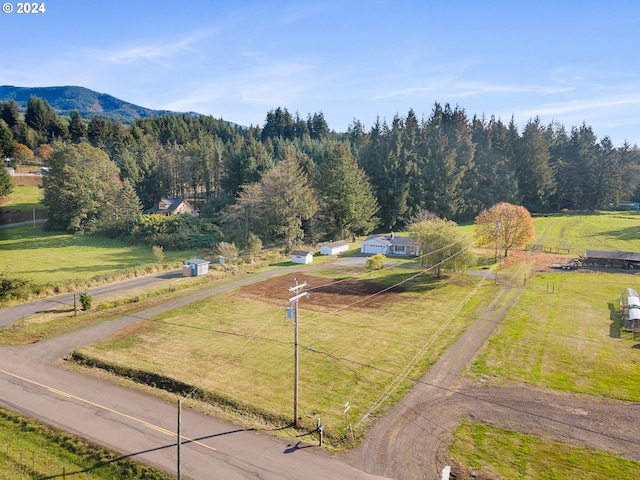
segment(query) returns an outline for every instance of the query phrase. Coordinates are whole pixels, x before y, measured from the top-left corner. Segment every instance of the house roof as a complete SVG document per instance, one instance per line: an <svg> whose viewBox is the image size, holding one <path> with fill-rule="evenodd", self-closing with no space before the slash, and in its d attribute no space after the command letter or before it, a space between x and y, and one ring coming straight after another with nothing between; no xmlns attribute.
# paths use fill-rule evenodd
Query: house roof
<svg viewBox="0 0 640 480"><path fill-rule="evenodd" d="M338 247L347 245L347 247L349 243L345 240L337 240L339 241L329 242L327 243L322 246L334 247Z"/></svg>
<svg viewBox="0 0 640 480"><path fill-rule="evenodd" d="M195 258L187 261L187 264L192 265L196 265L209 264L210 262L206 260Z"/></svg>
<svg viewBox="0 0 640 480"><path fill-rule="evenodd" d="M159 202L149 209L145 210L145 213L159 213L157 212L169 213L174 212L178 207L184 203L188 205L193 208L190 203L186 200L182 198L162 198Z"/></svg>
<svg viewBox="0 0 640 480"><path fill-rule="evenodd" d="M396 245L401 246L412 246L414 243L412 237L393 235L385 235L387 236L379 235L371 235L362 243L376 241L384 244L388 246Z"/></svg>
<svg viewBox="0 0 640 480"><path fill-rule="evenodd" d="M640 253L636 252L607 251L595 250L585 250L585 256L587 259L592 258L625 261L640 262Z"/></svg>
<svg viewBox="0 0 640 480"><path fill-rule="evenodd" d="M291 253L292 256L306 256L313 253L311 251L303 250L293 250Z"/></svg>

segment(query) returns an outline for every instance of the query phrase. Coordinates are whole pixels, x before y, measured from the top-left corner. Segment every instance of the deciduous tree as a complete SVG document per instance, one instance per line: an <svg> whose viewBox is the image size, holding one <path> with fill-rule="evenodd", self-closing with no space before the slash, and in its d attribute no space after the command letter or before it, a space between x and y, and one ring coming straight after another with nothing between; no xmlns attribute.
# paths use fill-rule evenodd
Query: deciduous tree
<svg viewBox="0 0 640 480"><path fill-rule="evenodd" d="M257 255L262 251L263 245L262 241L259 236L253 233L250 233L247 240L246 250L250 254L253 261L255 261Z"/></svg>
<svg viewBox="0 0 640 480"><path fill-rule="evenodd" d="M41 161L44 162L48 160L53 153L53 147L49 144L42 144L37 148L35 156Z"/></svg>
<svg viewBox="0 0 640 480"><path fill-rule="evenodd" d="M103 151L84 143L77 145L69 145L54 152L49 161L49 173L43 177L44 203L48 210L48 227L55 230L65 230L75 232L90 232L100 225L102 219L109 211L104 207L113 201L121 187L118 168Z"/></svg>
<svg viewBox="0 0 640 480"><path fill-rule="evenodd" d="M12 156L15 161L19 163L28 163L33 162L34 158L34 152L25 145L21 144L16 144L14 148Z"/></svg>
<svg viewBox="0 0 640 480"><path fill-rule="evenodd" d="M482 211L475 219L476 228L475 233L480 245L487 246L494 246L497 253L500 249L506 258L509 251L516 247L521 247L525 245L528 240L535 238L535 230L530 213L525 207L502 202Z"/></svg>
<svg viewBox="0 0 640 480"><path fill-rule="evenodd" d="M456 271L465 270L473 263L474 257L470 250L470 242L456 223L449 220L438 218L423 220L410 224L408 228L409 234L415 243L419 244L421 266L434 268L437 276L441 276L441 270L446 269Z"/></svg>

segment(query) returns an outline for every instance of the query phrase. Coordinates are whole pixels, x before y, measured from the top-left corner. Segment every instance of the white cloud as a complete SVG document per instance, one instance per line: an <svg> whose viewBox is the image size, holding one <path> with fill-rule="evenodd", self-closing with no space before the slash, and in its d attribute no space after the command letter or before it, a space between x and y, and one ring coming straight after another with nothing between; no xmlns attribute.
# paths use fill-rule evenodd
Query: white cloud
<svg viewBox="0 0 640 480"><path fill-rule="evenodd" d="M386 99L397 97L409 97L428 93L438 98L458 98L482 95L495 94L526 94L549 95L570 92L573 88L561 86L545 86L490 83L476 82L455 82L450 79L441 79L441 78L423 86L415 87L391 91L375 96L374 100Z"/></svg>
<svg viewBox="0 0 640 480"><path fill-rule="evenodd" d="M108 63L121 64L129 64L141 60L158 60L167 58L179 53L188 51L196 52L192 45L203 38L210 36L213 32L195 32L173 43L166 43L152 44L130 47L108 54L104 58Z"/></svg>
<svg viewBox="0 0 640 480"><path fill-rule="evenodd" d="M631 107L636 108L635 106L640 105L640 94L632 94L628 95L620 95L597 98L581 99L558 103L546 104L538 105L528 110L521 111L519 114L530 117L535 115L544 116L557 116L585 112L607 109L613 109Z"/></svg>

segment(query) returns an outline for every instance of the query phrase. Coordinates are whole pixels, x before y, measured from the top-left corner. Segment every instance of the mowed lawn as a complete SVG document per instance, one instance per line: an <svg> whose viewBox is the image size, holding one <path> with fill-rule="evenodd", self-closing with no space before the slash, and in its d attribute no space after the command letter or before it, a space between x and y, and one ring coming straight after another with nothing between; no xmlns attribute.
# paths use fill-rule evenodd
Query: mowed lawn
<svg viewBox="0 0 640 480"><path fill-rule="evenodd" d="M603 212L591 215L576 215L560 214L545 216L538 216L534 218L534 224L536 231L536 239L531 242L543 244L545 249L568 248L572 256L584 255L586 249L601 250L640 251L640 212L631 211L629 212Z"/></svg>
<svg viewBox="0 0 640 480"><path fill-rule="evenodd" d="M309 299L300 300L299 412L305 426L315 427L316 417L321 417L327 435L342 437L345 431L344 404L350 402L351 426L357 429L366 414L379 415L392 400L397 401L454 340L496 292L494 285L482 285L467 303L464 298L476 288L481 278L462 274L439 280L421 275L403 284L400 290L373 295L388 285L407 280L419 271L406 268L393 268L372 276L362 274L362 270L344 272L343 281L319 288L323 284L336 281L336 275L297 274L298 281L308 281ZM294 326L285 309L292 294L287 287L293 285L293 273L284 277L260 283L198 302L136 325L107 341L82 349L83 353L110 363L141 369L177 379L216 395L234 405L236 409L266 419L274 419L276 424L293 421Z"/></svg>
<svg viewBox="0 0 640 480"><path fill-rule="evenodd" d="M43 189L37 185L28 185L30 186L18 185L20 186L15 186L13 192L8 196L2 199L0 206L1 207L14 211L28 212L34 208L42 208L41 202L43 197Z"/></svg>
<svg viewBox="0 0 640 480"><path fill-rule="evenodd" d="M592 451L579 447L541 439L510 430L501 429L465 420L455 433L451 451L454 457L475 469L499 474L502 478L511 479L564 480L586 479L593 480L635 480L640 478L640 463L620 458L610 454Z"/></svg>
<svg viewBox="0 0 640 480"><path fill-rule="evenodd" d="M634 379L640 372L640 338L621 330L621 323L617 310L621 291L629 286L640 290L640 277L632 271L620 272L561 271L535 274L531 279L519 302L510 312L499 332L492 339L473 367L475 372L551 388L612 397L632 401L640 401L640 384ZM537 242L544 243L546 247L570 248L574 256L583 255L586 249L631 251L640 252L640 215L636 212L613 212L596 215L559 215L535 218Z"/></svg>
<svg viewBox="0 0 640 480"><path fill-rule="evenodd" d="M622 330L617 309L621 290L629 286L640 290L640 276L623 273L593 273L577 271L539 274L532 277L518 304L511 310L499 332L493 338L474 366L474 372L550 388L613 397L630 401L640 401L640 382L636 381L640 373L640 336Z"/></svg>
<svg viewBox="0 0 640 480"><path fill-rule="evenodd" d="M75 280L85 280L93 277L151 264L156 262L151 246L130 246L118 241L97 236L69 234L43 231L42 224L36 224L35 228L31 225L20 226L0 229L0 270L10 276L27 278L38 284L49 284ZM194 252L165 252L165 262L169 262L188 259Z"/></svg>

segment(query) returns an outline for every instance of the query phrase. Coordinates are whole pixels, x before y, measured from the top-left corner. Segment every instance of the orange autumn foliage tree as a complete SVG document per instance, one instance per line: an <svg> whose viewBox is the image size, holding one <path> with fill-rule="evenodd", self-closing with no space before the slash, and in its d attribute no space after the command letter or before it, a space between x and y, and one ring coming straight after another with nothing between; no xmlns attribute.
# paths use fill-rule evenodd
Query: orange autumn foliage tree
<svg viewBox="0 0 640 480"><path fill-rule="evenodd" d="M505 258L508 256L508 252L514 248L524 246L527 242L535 237L535 230L530 212L524 207L502 202L482 211L475 219L476 230L475 234L479 244L483 246L495 246L496 254L499 250L503 252Z"/></svg>

